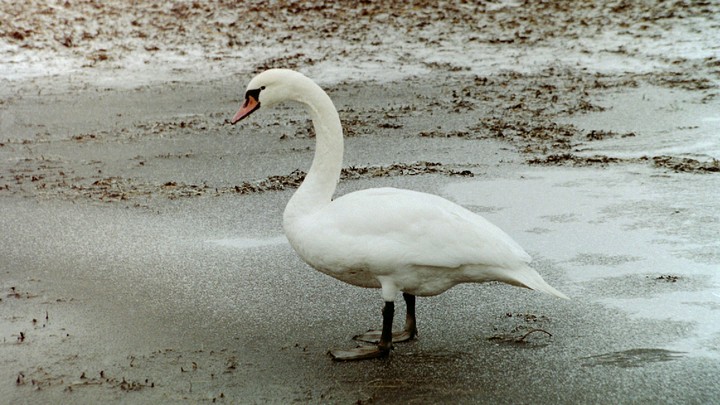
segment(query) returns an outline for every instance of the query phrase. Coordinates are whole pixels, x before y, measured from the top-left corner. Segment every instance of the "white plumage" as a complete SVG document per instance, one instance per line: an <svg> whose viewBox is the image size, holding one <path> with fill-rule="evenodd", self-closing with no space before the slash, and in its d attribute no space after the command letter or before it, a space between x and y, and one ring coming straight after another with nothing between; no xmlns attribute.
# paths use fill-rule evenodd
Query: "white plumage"
<svg viewBox="0 0 720 405"><path fill-rule="evenodd" d="M353 192L332 200L341 169L343 150L343 134L337 111L327 94L311 80L298 72L282 69L272 69L257 75L248 85L243 106L232 119L233 124L260 108L285 101L296 101L304 104L313 120L316 136L315 156L307 176L286 207L283 224L287 238L300 257L315 269L347 283L363 287L382 288L382 296L385 302L383 329L378 346L364 346L348 351L331 352L337 360L351 360L386 356L392 345L391 331L393 303L398 292L402 291L408 305L409 314L403 336L394 341L412 339L415 335L414 296L429 296L440 294L458 283L497 281L541 291L563 298L567 297L546 283L530 265L531 257L504 232L482 217L456 204L436 195L394 188L375 188ZM378 337L373 335L360 337L373 340Z"/></svg>

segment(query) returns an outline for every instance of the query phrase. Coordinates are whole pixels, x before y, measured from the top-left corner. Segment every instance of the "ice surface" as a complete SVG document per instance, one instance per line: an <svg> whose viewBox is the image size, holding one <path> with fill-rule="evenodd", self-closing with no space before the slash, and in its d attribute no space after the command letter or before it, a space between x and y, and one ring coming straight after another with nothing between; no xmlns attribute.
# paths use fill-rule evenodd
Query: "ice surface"
<svg viewBox="0 0 720 405"><path fill-rule="evenodd" d="M699 261L694 249L709 242L717 252L719 242L711 242L713 230L704 233L708 238L705 242L695 241L688 234L689 229L717 226L717 222L705 223L715 216L715 207L692 200L692 194L702 194L704 189L715 187L712 179L709 184L680 185L660 179L649 181L643 176L616 169L599 172L560 169L533 171L515 180L483 180L450 184L445 189L451 199L478 211L512 235L540 263L548 259L562 264L567 279L575 286L584 285L593 290L594 299L584 295L582 289L563 291L575 299L592 300L640 319L653 319L683 322L692 321L693 331L665 347L700 356L720 357L712 342L720 332L717 309L720 304L720 275L717 263ZM667 292L648 294L644 293L652 283L668 283ZM661 275L678 276L678 282L662 281ZM652 269L652 274L638 274L638 269ZM687 211L687 215L668 215L678 210ZM602 294L602 288L607 288L613 293Z"/></svg>
<svg viewBox="0 0 720 405"><path fill-rule="evenodd" d="M238 238L224 239L210 240L207 242L224 247L227 247L237 249L244 249L285 244L287 244L287 240L285 236L275 236L277 237L257 238Z"/></svg>

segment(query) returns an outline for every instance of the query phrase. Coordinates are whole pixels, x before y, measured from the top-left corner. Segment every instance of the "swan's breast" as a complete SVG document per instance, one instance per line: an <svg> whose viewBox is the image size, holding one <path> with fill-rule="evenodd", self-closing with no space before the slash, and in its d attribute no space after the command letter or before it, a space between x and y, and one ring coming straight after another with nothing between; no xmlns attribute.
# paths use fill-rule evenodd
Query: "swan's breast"
<svg viewBox="0 0 720 405"><path fill-rule="evenodd" d="M286 235L291 245L301 259L316 270L342 281L353 285L370 288L380 288L380 284L376 277L377 273L372 270L372 266L368 261L365 253L351 241L338 235L334 235L332 229L322 229L318 222L306 218L297 222L284 224Z"/></svg>

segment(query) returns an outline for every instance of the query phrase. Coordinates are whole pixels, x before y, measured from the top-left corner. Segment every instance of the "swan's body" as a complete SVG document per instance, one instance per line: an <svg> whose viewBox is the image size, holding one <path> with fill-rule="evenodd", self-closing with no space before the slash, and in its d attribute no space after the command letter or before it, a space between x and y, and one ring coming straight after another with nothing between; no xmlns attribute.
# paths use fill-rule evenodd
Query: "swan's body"
<svg viewBox="0 0 720 405"><path fill-rule="evenodd" d="M503 275L504 269L521 268L531 259L515 242L498 228L481 217L443 198L429 194L393 188L377 188L358 191L340 197L316 212L285 222L285 230L292 245L304 260L318 270L348 283L364 287L382 287L378 276L389 277L387 289L394 290L386 299L393 298L397 290L420 296L436 295L462 282L506 281L516 285L522 282Z"/></svg>
<svg viewBox="0 0 720 405"><path fill-rule="evenodd" d="M341 169L343 150L343 134L337 111L327 94L311 80L296 71L273 68L255 77L248 86L244 105L232 120L233 125L260 107L286 101L295 101L305 104L314 124L317 143L313 163L304 181L289 202L284 213L283 224L287 238L300 257L315 269L347 283L363 287L381 288L385 304L383 332L378 347L362 347L349 351L334 353L335 357L345 360L384 356L389 352L392 341L390 334L394 301L398 292L402 291L408 306L408 319L402 339L411 339L415 336L414 296L430 296L439 294L459 283L497 281L538 290L563 298L567 298L544 281L538 273L529 266L530 256L504 232L482 217L439 196L396 188L376 188L357 191L332 200Z"/></svg>

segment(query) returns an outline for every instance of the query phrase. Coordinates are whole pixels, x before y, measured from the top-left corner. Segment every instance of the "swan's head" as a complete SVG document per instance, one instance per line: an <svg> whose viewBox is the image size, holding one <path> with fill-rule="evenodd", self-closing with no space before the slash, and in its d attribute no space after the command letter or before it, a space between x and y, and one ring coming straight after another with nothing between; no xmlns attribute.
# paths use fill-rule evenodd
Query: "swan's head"
<svg viewBox="0 0 720 405"><path fill-rule="evenodd" d="M291 100L302 101L304 89L302 88L313 82L301 73L287 69L271 69L263 72L254 77L248 85L245 93L244 102L240 109L231 120L231 124L234 124L248 116L261 107L270 107L283 101Z"/></svg>

